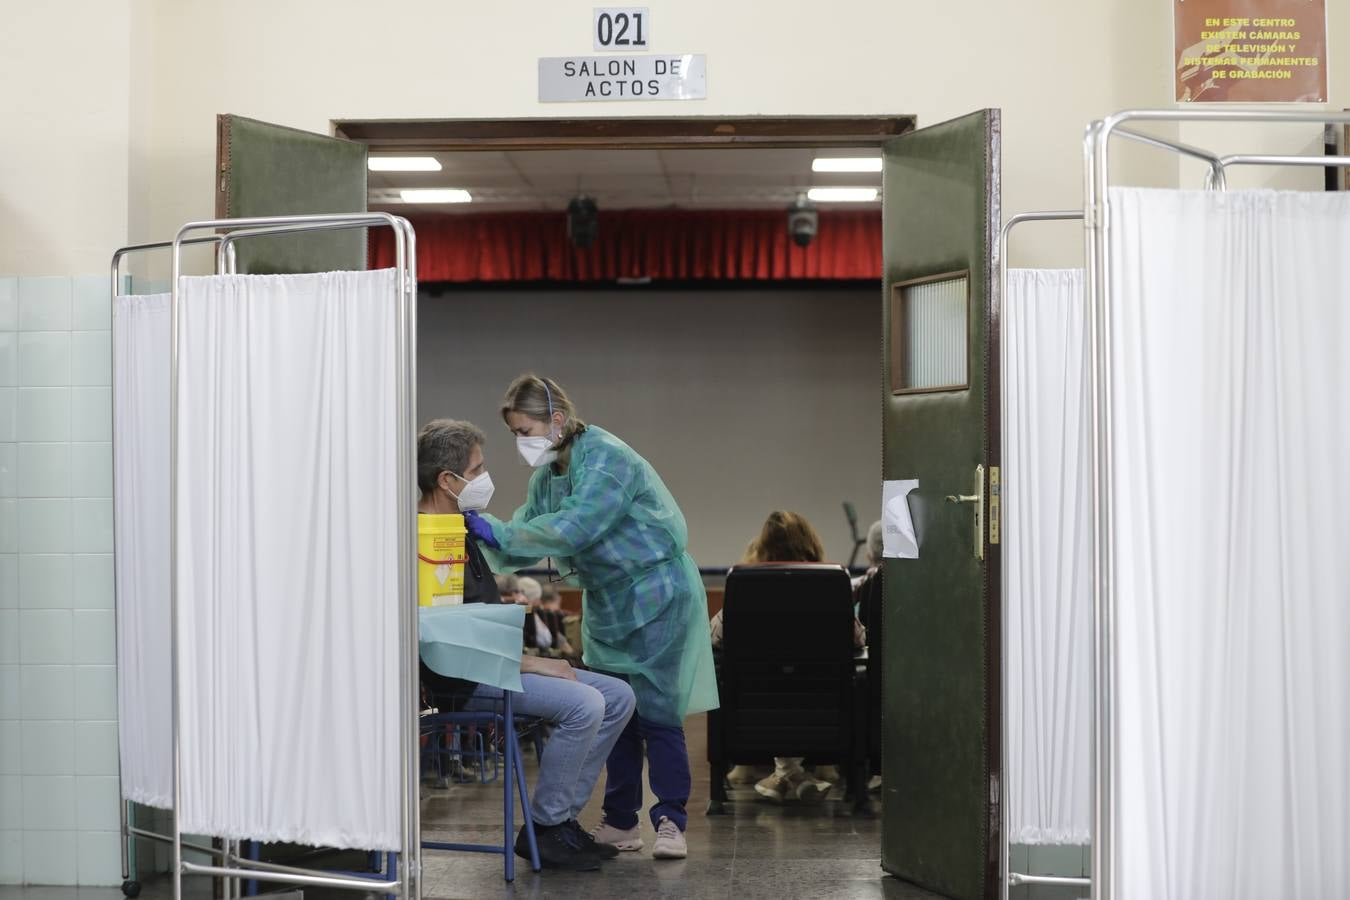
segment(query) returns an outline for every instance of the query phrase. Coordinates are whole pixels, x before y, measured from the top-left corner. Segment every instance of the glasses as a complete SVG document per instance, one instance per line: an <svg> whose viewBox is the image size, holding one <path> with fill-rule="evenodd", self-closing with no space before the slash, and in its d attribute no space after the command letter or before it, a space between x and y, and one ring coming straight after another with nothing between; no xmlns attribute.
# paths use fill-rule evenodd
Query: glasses
<svg viewBox="0 0 1350 900"><path fill-rule="evenodd" d="M577 574L575 567L565 574L558 574L557 568L554 564L552 558L548 557L546 561L549 572L548 581L551 584L559 584L572 577Z"/></svg>

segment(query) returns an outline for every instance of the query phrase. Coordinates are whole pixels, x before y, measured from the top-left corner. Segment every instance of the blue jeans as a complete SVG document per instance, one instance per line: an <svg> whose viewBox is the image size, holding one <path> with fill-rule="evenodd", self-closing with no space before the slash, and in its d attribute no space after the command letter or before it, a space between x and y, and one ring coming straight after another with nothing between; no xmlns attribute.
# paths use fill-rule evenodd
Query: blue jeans
<svg viewBox="0 0 1350 900"><path fill-rule="evenodd" d="M648 779L658 802L649 811L653 827L657 826L661 817L668 817L683 833L687 823L686 807L691 789L691 773L683 727L654 724L634 714L610 754L604 808L606 823L616 828L627 829L636 826L643 801L642 775L644 751L648 762Z"/></svg>
<svg viewBox="0 0 1350 900"><path fill-rule="evenodd" d="M636 703L631 687L617 678L575 669L576 681L530 673L521 675L524 692L512 697L515 714L537 717L556 726L545 745L531 803L532 818L537 825L556 825L577 817L589 799L604 763L633 713ZM502 697L502 689L480 684L464 708L468 710L493 710Z"/></svg>

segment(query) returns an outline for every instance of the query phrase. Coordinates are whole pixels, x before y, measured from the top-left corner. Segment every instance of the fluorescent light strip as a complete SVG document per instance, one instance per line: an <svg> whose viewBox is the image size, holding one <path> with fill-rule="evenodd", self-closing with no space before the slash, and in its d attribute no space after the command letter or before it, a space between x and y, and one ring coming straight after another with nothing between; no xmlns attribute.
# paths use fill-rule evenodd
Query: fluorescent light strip
<svg viewBox="0 0 1350 900"><path fill-rule="evenodd" d="M404 189L399 192L402 200L407 203L420 204L433 204L466 203L471 202L472 198L468 190L458 189Z"/></svg>
<svg viewBox="0 0 1350 900"><path fill-rule="evenodd" d="M824 203L841 202L875 202L878 198L878 190L874 188L840 187L818 187L809 189L807 193L808 197L811 201Z"/></svg>
<svg viewBox="0 0 1350 900"><path fill-rule="evenodd" d="M440 163L435 157L391 157L373 156L368 158L368 170L374 172L438 172L443 169Z"/></svg>
<svg viewBox="0 0 1350 900"><path fill-rule="evenodd" d="M818 157L813 159L812 168L813 172L844 173L873 173L882 171L882 161L880 157Z"/></svg>

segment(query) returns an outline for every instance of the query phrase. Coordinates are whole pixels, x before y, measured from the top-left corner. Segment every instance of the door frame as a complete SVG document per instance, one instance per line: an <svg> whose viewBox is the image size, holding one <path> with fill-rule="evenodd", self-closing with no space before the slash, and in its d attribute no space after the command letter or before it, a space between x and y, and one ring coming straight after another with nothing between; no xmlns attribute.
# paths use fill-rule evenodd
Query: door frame
<svg viewBox="0 0 1350 900"><path fill-rule="evenodd" d="M889 114L870 116L739 116L623 117L535 117L504 119L437 119L403 120L332 119L333 136L366 144L371 150L412 153L522 150L727 149L802 148L881 148L891 140L919 130L915 115ZM1002 620L999 594L1002 577L1000 542L989 542L992 508L985 510L982 596L986 618L985 719L988 730L986 764L990 782L991 834L985 860L985 897L998 897L1002 846L1007 840L1001 826L1002 739ZM987 285L985 360L969 357L968 366L984 365L986 372L985 443L983 456L987 479L1001 471L1001 404L994 399L1000 396L1001 287L997 275L1000 222L997 216L988 217L986 243L992 256ZM1001 166L993 164L987 172L986 195L1001 196ZM996 157L1001 155L1001 116L995 111L991 146ZM880 280L884 305L891 302L884 271ZM993 485L986 480L986 504L994 505ZM882 476L883 460L878 460L878 474Z"/></svg>
<svg viewBox="0 0 1350 900"><path fill-rule="evenodd" d="M709 116L667 117L376 120L342 119L331 121L334 136L364 143L371 149L413 152L497 150L621 149L845 147L878 147L888 140L916 130L916 116L903 114L870 116L763 116L741 117Z"/></svg>

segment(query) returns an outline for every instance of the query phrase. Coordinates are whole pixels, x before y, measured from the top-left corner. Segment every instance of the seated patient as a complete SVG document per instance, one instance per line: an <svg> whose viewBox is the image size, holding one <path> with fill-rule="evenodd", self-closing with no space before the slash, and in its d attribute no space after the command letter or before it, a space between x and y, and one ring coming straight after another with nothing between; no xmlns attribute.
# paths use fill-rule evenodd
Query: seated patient
<svg viewBox="0 0 1350 900"><path fill-rule="evenodd" d="M600 860L617 856L617 847L597 843L576 819L587 803L610 752L634 712L635 700L631 687L619 679L572 668L567 661L526 655L521 662L523 693L513 699L517 714L537 717L555 726L543 752L538 778L531 797L531 809L541 861L545 867L588 871L598 869ZM493 490L484 462L484 432L467 422L439 418L423 426L418 435L419 514L458 514L486 507ZM467 537L464 602L502 603L497 584L475 539ZM498 688L441 677L422 665L423 685L435 695L471 689L464 709L494 709L503 692ZM523 826L514 846L516 854L529 857Z"/></svg>
<svg viewBox="0 0 1350 900"><path fill-rule="evenodd" d="M788 511L774 511L768 517L759 536L748 545L741 564L805 562L818 563L824 560L823 545L815 530L802 515ZM803 758L775 757L775 773L755 783L755 792L778 803L789 797L804 800L823 797L840 778L836 766L819 768L816 773L820 778L813 777L802 768ZM719 650L723 645L723 616L720 610L710 622L712 645ZM733 782L748 783L746 767L737 765L727 776ZM865 647L865 632L855 615L854 642L857 648Z"/></svg>

